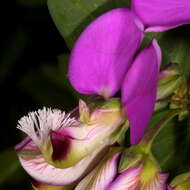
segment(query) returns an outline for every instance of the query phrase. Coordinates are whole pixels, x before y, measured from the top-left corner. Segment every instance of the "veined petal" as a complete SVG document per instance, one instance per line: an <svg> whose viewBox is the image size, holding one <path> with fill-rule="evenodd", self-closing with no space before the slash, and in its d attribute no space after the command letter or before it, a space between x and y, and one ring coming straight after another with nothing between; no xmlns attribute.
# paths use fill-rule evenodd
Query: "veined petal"
<svg viewBox="0 0 190 190"><path fill-rule="evenodd" d="M161 61L161 52L156 40L153 40L149 46L141 51L134 61L128 73L127 73L122 86L122 101L125 112L130 124L131 138L131 144L138 144L144 134L146 128L151 117L156 99L157 79L158 81L159 68Z"/></svg>
<svg viewBox="0 0 190 190"><path fill-rule="evenodd" d="M167 177L168 179L168 174L163 174L157 173L155 177L149 182L145 184L140 184L140 189L143 190L166 190L167 185L166 183Z"/></svg>
<svg viewBox="0 0 190 190"><path fill-rule="evenodd" d="M190 23L190 5L189 0L132 0L132 8L136 15L138 16L145 26L145 31L150 32L158 32L162 31L179 26L179 25L188 24Z"/></svg>
<svg viewBox="0 0 190 190"><path fill-rule="evenodd" d="M32 179L31 182L32 180L32 186L34 190L72 190L73 189L73 185L69 186L54 186L41 183L36 181Z"/></svg>
<svg viewBox="0 0 190 190"><path fill-rule="evenodd" d="M55 134L53 139L52 140L52 145L56 144L55 145L53 151L54 161L54 165L57 167L62 168L66 168L70 167L78 162L88 155L97 150L104 147L105 148L109 146L110 145L109 138L109 137L114 130L114 128L109 127L105 126L101 126L95 125L90 131L86 128L87 126L80 127L80 132L89 132L83 138L75 138L72 134L72 129L75 130L75 128L68 128L64 130L56 132L56 140L55 138ZM68 136L65 135L66 132ZM69 131L70 133L67 132Z"/></svg>
<svg viewBox="0 0 190 190"><path fill-rule="evenodd" d="M137 186L138 187L140 180L139 182L140 178L140 172L142 168L141 166L138 167L133 169L129 169L124 172L118 176L115 180L106 190L136 190Z"/></svg>
<svg viewBox="0 0 190 190"><path fill-rule="evenodd" d="M117 173L117 166L118 158L120 154L118 153L116 153L116 154L106 161L103 160L94 170L79 183L75 189L76 190L105 190L113 180L115 177Z"/></svg>
<svg viewBox="0 0 190 190"><path fill-rule="evenodd" d="M130 65L132 59L136 51L139 47L143 36L143 26L137 18L135 18L133 14L129 9L125 8L119 8L110 11L106 13L99 17L89 25L81 35L77 41L71 53L68 75L71 83L74 88L81 93L86 94L97 94L106 97L112 96L120 89L123 78Z"/></svg>
<svg viewBox="0 0 190 190"><path fill-rule="evenodd" d="M26 140L16 147L16 150L21 164L28 174L34 179L39 182L51 185L59 185L66 186L72 184L76 182L86 175L97 163L105 152L104 149L99 149L95 151L91 154L87 156L75 165L69 168L63 169L57 168L47 163L44 159L38 148L33 142L31 139L29 141L28 139Z"/></svg>
<svg viewBox="0 0 190 190"><path fill-rule="evenodd" d="M87 124L84 123L77 127L70 127L59 130L55 132L52 132L51 139L53 147L53 160L57 162L52 163L57 167L64 168L70 167L78 162L86 156L90 154L101 147L106 147L115 142L111 142L111 138L115 131L121 129L121 125L125 120L121 112L120 104L112 108L100 108L93 111L89 120Z"/></svg>

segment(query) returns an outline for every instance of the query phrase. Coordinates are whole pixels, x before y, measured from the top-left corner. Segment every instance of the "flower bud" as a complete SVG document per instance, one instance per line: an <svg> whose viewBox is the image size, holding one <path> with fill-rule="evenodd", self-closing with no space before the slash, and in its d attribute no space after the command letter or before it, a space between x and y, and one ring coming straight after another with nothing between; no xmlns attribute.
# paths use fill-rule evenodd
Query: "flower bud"
<svg viewBox="0 0 190 190"><path fill-rule="evenodd" d="M181 78L179 73L176 68L169 68L166 70L164 70L160 73L158 87L157 96L157 100L161 100L166 98L172 95L175 91L175 90L179 88L182 82L182 78Z"/></svg>
<svg viewBox="0 0 190 190"><path fill-rule="evenodd" d="M171 183L169 187L168 185L168 190L189 190L190 184L190 172L189 172L182 174L178 176L175 178L174 179Z"/></svg>

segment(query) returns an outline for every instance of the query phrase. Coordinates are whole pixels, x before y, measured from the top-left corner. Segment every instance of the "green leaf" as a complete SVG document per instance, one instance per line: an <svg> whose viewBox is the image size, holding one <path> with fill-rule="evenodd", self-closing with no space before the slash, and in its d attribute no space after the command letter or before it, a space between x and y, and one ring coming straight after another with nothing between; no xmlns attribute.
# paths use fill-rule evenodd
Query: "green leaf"
<svg viewBox="0 0 190 190"><path fill-rule="evenodd" d="M6 150L0 153L0 170L1 168L0 177L0 186L1 186L10 178L15 175L15 174L20 167L20 163L19 163L18 159L14 150L10 149L11 150Z"/></svg>
<svg viewBox="0 0 190 190"><path fill-rule="evenodd" d="M166 124L155 139L153 143L152 148L153 153L158 161L164 173L165 172L171 172L171 176L175 176L181 173L186 172L190 170L190 164L188 156L186 156L190 154L190 122L188 121L178 122L176 118ZM160 116L166 112L161 112L163 113L159 113Z"/></svg>
<svg viewBox="0 0 190 190"><path fill-rule="evenodd" d="M120 1L112 0L59 0L48 0L48 6L49 10L54 22L58 29L60 33L64 38L69 48L71 48L76 39L85 27L93 20L98 16L103 13L111 9L118 7L125 7L129 6L129 1L127 0L118 0Z"/></svg>

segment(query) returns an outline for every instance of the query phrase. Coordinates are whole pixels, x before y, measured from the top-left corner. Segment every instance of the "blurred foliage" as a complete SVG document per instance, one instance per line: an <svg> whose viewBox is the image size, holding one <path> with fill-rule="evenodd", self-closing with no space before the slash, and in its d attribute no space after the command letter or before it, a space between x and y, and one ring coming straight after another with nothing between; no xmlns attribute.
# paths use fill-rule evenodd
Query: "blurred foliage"
<svg viewBox="0 0 190 190"><path fill-rule="evenodd" d="M190 121L189 119L182 121L179 122L176 117L165 125L153 142L152 151L161 167L163 172L167 172L170 171L171 173L170 177L172 178L177 175L181 173L186 172L190 170L190 164L188 156L190 153ZM169 111L164 110L163 111L155 113L153 117L151 122L150 127L155 125L158 121L162 119L165 114Z"/></svg>
<svg viewBox="0 0 190 190"><path fill-rule="evenodd" d="M19 4L23 6L41 6L47 3L45 2L48 0L16 0L18 4Z"/></svg>
<svg viewBox="0 0 190 190"><path fill-rule="evenodd" d="M168 65L173 63L179 65L180 73L186 77L189 77L190 73L190 63L189 59L190 55L190 40L189 35L190 31L190 27L189 25L185 25L165 32L157 33L148 33L146 34L141 47L145 47L153 38L157 39L162 51L163 58L162 64L162 68L164 68Z"/></svg>
<svg viewBox="0 0 190 190"><path fill-rule="evenodd" d="M189 59L190 53L190 40L189 36L190 30L190 26L188 25L186 25L163 33L159 33L157 38L162 49L164 53L164 57L167 61L166 62L179 64L181 73L185 75L187 77L189 77L190 73L190 63Z"/></svg>
<svg viewBox="0 0 190 190"><path fill-rule="evenodd" d="M0 80L2 81L6 76L11 74L12 71L13 73L13 68L15 63L20 56L22 56L24 49L26 45L28 39L27 34L26 32L22 31L22 29L18 28L13 35L6 45L6 48L3 50L2 55L0 58Z"/></svg>
<svg viewBox="0 0 190 190"><path fill-rule="evenodd" d="M9 177L13 177L12 176L19 167L20 167L19 162L16 156L14 151L12 150L8 150L1 152L0 157L1 162L0 163L1 172L0 175L0 185L4 183Z"/></svg>
<svg viewBox="0 0 190 190"><path fill-rule="evenodd" d="M125 0L90 0L71 0L48 0L49 13L46 4L46 0L17 0L2 5L3 9L11 11L14 16L8 15L5 23L2 23L2 29L3 35L0 36L1 41L0 48L0 70L1 102L0 119L1 131L0 136L1 140L0 165L0 189L27 189L31 188L30 183L20 166L13 148L22 138L18 130L16 130L17 120L29 111L38 109L44 106L59 108L68 111L77 106L78 98L86 99L86 96L81 95L72 89L67 77L67 66L69 54L69 50L83 29L95 18L106 11L118 7L129 7L129 1ZM187 156L190 152L190 123L189 119L179 121L175 118L161 130L152 147L153 152L161 166L162 170L172 172L172 177L182 172L190 170L190 164ZM146 34L144 45L148 43L153 37L157 38L163 53L163 68L173 63L179 64L181 72L185 77L189 77L190 71L190 37L189 39L190 27L188 25L162 33ZM162 110L161 112L155 113L150 125L152 126L166 114L167 110ZM53 22L54 21L61 35L60 36ZM6 23L11 23L7 27Z"/></svg>

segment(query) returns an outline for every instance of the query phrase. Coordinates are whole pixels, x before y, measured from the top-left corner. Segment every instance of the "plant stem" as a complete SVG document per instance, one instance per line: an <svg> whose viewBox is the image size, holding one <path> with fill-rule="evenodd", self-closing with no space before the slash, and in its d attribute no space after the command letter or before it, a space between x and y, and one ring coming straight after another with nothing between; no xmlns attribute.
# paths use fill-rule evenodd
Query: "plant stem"
<svg viewBox="0 0 190 190"><path fill-rule="evenodd" d="M170 111L159 121L158 122L156 125L147 132L141 141L140 144L146 152L150 152L152 144L155 138L158 134L168 121L169 121L177 115L181 110L179 109L175 109Z"/></svg>

